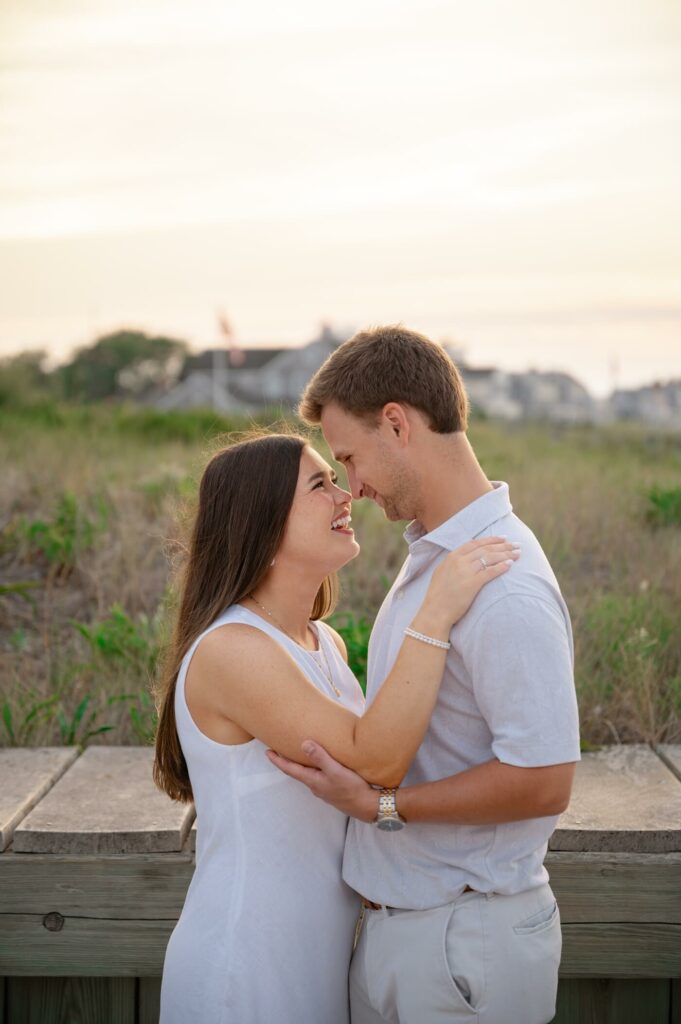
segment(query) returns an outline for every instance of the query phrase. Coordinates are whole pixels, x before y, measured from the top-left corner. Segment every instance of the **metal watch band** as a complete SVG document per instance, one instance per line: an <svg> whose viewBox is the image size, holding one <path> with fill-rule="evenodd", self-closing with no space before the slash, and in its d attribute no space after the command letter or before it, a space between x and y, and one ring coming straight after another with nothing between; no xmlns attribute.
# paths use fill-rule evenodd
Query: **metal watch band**
<svg viewBox="0 0 681 1024"><path fill-rule="evenodd" d="M397 814L395 796L396 791L395 788L388 789L384 788L380 790L379 803L378 817Z"/></svg>
<svg viewBox="0 0 681 1024"><path fill-rule="evenodd" d="M378 812L373 824L381 830L394 831L402 828L406 822L397 810L395 796L396 792L396 788L383 788L380 790Z"/></svg>

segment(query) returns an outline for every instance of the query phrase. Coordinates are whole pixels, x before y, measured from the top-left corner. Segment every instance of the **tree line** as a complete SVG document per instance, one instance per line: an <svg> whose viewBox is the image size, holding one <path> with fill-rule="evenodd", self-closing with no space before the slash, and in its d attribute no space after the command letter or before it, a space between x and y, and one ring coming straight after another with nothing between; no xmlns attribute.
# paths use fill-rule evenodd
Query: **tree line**
<svg viewBox="0 0 681 1024"><path fill-rule="evenodd" d="M167 388L177 380L189 355L188 345L184 340L127 329L100 336L91 344L78 348L68 362L50 369L46 350L28 351L0 359L0 404L24 403L50 399L60 401L84 403L142 397L150 392Z"/></svg>

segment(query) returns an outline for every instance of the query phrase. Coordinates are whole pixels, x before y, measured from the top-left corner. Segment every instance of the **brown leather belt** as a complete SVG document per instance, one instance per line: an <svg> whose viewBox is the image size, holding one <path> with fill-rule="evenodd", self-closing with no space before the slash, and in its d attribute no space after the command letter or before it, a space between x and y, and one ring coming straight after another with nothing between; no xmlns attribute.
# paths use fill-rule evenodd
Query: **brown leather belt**
<svg viewBox="0 0 681 1024"><path fill-rule="evenodd" d="M364 908L374 910L392 910L396 908L375 903L361 896L361 903ZM463 888L463 892L475 891L468 884Z"/></svg>

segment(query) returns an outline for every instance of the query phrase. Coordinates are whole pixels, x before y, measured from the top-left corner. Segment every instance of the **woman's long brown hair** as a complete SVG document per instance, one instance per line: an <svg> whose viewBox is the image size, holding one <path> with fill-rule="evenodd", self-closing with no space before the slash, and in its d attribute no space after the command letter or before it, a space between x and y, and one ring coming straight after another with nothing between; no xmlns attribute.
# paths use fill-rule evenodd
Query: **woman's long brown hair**
<svg viewBox="0 0 681 1024"><path fill-rule="evenodd" d="M174 706L177 676L184 656L198 636L229 606L241 600L258 587L266 574L281 542L297 485L301 455L308 441L296 435L262 434L217 451L208 464L200 482L198 507L182 584L179 611L156 690L159 718L155 741L154 782L173 799L185 802L193 800L191 782L177 732ZM334 574L324 580L316 596L311 615L315 620L328 614L334 608L338 590L337 578Z"/></svg>

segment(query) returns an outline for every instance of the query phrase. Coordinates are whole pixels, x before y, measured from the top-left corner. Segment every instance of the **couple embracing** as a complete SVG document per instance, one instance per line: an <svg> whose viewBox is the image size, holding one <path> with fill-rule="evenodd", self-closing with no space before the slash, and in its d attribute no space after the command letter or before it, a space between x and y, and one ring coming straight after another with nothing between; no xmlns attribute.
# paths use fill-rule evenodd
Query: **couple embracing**
<svg viewBox="0 0 681 1024"><path fill-rule="evenodd" d="M579 745L570 620L554 574L533 533L513 513L507 484L486 479L466 435L468 404L459 372L443 350L425 337L397 326L360 332L333 353L306 387L300 415L320 427L349 488L303 437L268 434L233 445L214 456L205 469L172 646L162 681L154 774L157 782L173 799L195 801L199 823L195 873L165 957L161 1001L161 1024L438 1024L445 1021L487 1024L547 1024L554 1016L561 942L559 913L543 862L549 837L568 802ZM323 620L335 606L337 571L360 553L351 524L351 499L373 499L389 520L408 520L406 559L378 614L370 640L366 701L349 667L343 639Z"/></svg>

